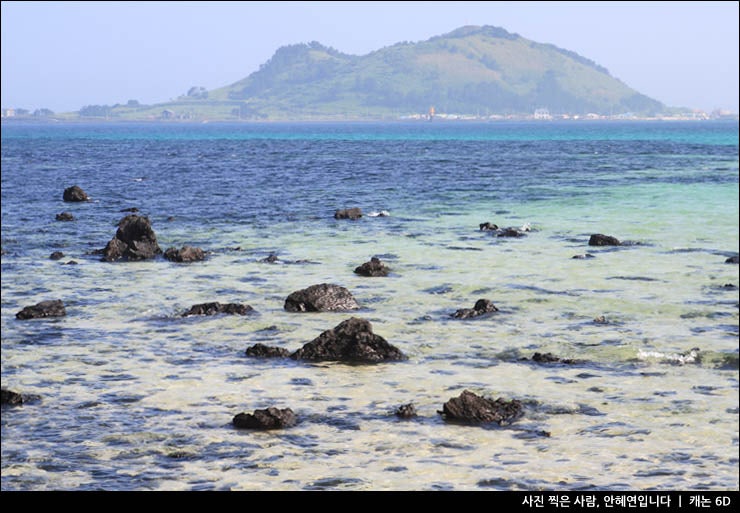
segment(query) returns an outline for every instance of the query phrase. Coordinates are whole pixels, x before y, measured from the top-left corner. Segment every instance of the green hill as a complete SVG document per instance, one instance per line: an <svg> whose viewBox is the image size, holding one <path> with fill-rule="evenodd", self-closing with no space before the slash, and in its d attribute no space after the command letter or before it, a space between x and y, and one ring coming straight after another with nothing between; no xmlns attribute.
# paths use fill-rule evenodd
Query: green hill
<svg viewBox="0 0 740 513"><path fill-rule="evenodd" d="M115 106L109 115L126 119L153 117L266 120L353 119L395 119L406 116L425 115L433 108L437 115L451 114L481 116L532 115L536 110L553 115L651 115L667 111L663 104L637 92L609 74L606 69L575 53L549 44L537 43L493 26L466 26L444 35L416 43L403 42L360 56L348 55L314 42L281 47L259 70L233 84L210 91L195 87L175 102L151 106Z"/></svg>

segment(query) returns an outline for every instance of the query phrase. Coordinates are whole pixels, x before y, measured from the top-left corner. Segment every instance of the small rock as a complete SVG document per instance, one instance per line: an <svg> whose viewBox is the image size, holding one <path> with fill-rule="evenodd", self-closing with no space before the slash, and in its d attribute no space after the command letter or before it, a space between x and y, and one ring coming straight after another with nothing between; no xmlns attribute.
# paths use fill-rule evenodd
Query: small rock
<svg viewBox="0 0 740 513"><path fill-rule="evenodd" d="M409 403L401 406L396 410L395 415L402 418L409 418L416 417L417 413L413 404Z"/></svg>
<svg viewBox="0 0 740 513"><path fill-rule="evenodd" d="M64 257L65 256L63 252L59 251L52 252L49 258L52 260L58 260Z"/></svg>
<svg viewBox="0 0 740 513"><path fill-rule="evenodd" d="M75 185L65 189L63 195L63 200L66 202L82 202L90 200L88 196L79 186Z"/></svg>
<svg viewBox="0 0 740 513"><path fill-rule="evenodd" d="M4 389L0 389L0 404L5 405L19 405L23 403L23 398L21 394L9 390L2 388Z"/></svg>
<svg viewBox="0 0 740 513"><path fill-rule="evenodd" d="M273 407L260 410L255 410L253 414L245 413L237 414L233 419L233 425L238 428L249 429L260 429L265 430L285 428L294 426L297 422L297 417L290 408L280 409Z"/></svg>
<svg viewBox="0 0 740 513"><path fill-rule="evenodd" d="M268 346L260 343L258 343L246 349L246 355L252 357L270 358L277 357L287 357L291 354L289 351L283 348L275 347Z"/></svg>
<svg viewBox="0 0 740 513"><path fill-rule="evenodd" d="M376 257L372 257L370 261L364 263L353 270L358 275L370 277L383 277L388 276L390 269Z"/></svg>
<svg viewBox="0 0 740 513"><path fill-rule="evenodd" d="M555 363L572 364L579 363L575 360L571 359L565 359L557 357L551 353L544 353L535 352L531 360L538 363Z"/></svg>
<svg viewBox="0 0 740 513"><path fill-rule="evenodd" d="M465 389L459 397L451 399L443 405L443 410L439 413L444 416L445 420L460 421L470 423L489 423L494 422L500 425L509 424L515 420L523 414L523 404L517 400L506 401L500 398L493 401L479 396Z"/></svg>
<svg viewBox="0 0 740 513"><path fill-rule="evenodd" d="M324 283L311 286L307 288L291 293L286 299L284 305L284 310L292 312L311 312L334 311L342 311L360 309L359 305L348 289L338 285Z"/></svg>
<svg viewBox="0 0 740 513"><path fill-rule="evenodd" d="M489 299L479 299L472 309L458 309L452 316L456 318L465 319L479 316L487 313L499 311L498 309Z"/></svg>
<svg viewBox="0 0 740 513"><path fill-rule="evenodd" d="M620 246L621 242L615 237L601 234L591 234L588 245L593 246Z"/></svg>
<svg viewBox="0 0 740 513"><path fill-rule="evenodd" d="M208 302L210 303L205 303L193 305L188 311L182 314L183 317L197 315L209 315L226 314L245 315L254 310L250 305L233 303L222 304L218 302Z"/></svg>
<svg viewBox="0 0 740 513"><path fill-rule="evenodd" d="M73 221L74 217L71 213L67 212L63 212L56 215L56 220L59 221Z"/></svg>
<svg viewBox="0 0 740 513"><path fill-rule="evenodd" d="M46 300L32 306L24 307L21 311L16 314L16 318L22 320L38 318L53 317L66 316L66 311L63 302L60 300Z"/></svg>
<svg viewBox="0 0 740 513"><path fill-rule="evenodd" d="M497 237L522 237L526 235L524 231L514 227L506 227L508 228L498 229L496 233Z"/></svg>
<svg viewBox="0 0 740 513"><path fill-rule="evenodd" d="M360 208L355 207L353 208L336 210L334 216L335 219L349 219L354 220L358 219L362 217L362 212Z"/></svg>
<svg viewBox="0 0 740 513"><path fill-rule="evenodd" d="M187 262L200 261L205 259L205 253L201 248L189 246L186 245L179 249L172 247L167 249L164 253L164 258L170 261L179 262Z"/></svg>

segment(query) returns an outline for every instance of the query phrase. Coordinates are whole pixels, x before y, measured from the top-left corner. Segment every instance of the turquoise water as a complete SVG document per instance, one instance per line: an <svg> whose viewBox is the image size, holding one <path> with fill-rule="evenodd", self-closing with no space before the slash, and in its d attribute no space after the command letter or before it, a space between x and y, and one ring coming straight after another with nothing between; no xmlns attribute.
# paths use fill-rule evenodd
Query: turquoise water
<svg viewBox="0 0 740 513"><path fill-rule="evenodd" d="M40 399L2 411L2 490L615 490L738 489L738 265L724 262L738 253L738 123L581 122L577 123L217 124L189 125L2 125L2 386ZM257 342L293 350L352 315L370 319L376 332L409 356L405 362L368 366L251 359L244 350ZM149 216L162 248L192 244L210 252L207 261L182 265L163 260L105 263L90 253L110 240L125 207ZM524 400L526 416L507 428L447 424L437 412L465 389L492 398ZM347 286L363 307L358 312L297 314L282 310L287 294L322 281ZM291 407L300 419L297 427L275 432L244 432L230 426L234 414L270 406ZM208 301L249 303L254 315L179 318L193 304ZM58 297L68 306L65 318L19 321L14 316L23 306ZM459 308L471 308L478 298L492 299L499 313L463 322L450 316ZM377 255L393 270L387 278L361 278L352 269ZM522 238L497 237L478 228L485 221L532 229ZM63 203L62 190L77 183L93 200L83 204ZM629 244L618 247L588 247L590 233L610 234ZM532 363L535 351L582 360L574 365ZM366 214L358 221L334 220L334 210L356 206ZM413 402L419 417L401 421L393 411ZM72 223L54 221L62 210L74 213ZM49 260L51 251L64 251L63 260ZM273 252L282 262L261 262ZM386 210L387 218L366 215Z"/></svg>

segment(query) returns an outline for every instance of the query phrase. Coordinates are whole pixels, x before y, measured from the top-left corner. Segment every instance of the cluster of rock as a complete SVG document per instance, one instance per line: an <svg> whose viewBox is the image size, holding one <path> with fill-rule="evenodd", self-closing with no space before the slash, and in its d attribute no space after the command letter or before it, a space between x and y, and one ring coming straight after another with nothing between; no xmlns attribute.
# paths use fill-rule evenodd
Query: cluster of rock
<svg viewBox="0 0 740 513"><path fill-rule="evenodd" d="M152 228L151 223L148 217L135 214L128 214L119 221L116 233L103 249L97 250L92 253L102 255L102 260L110 262L121 260L132 261L137 261L153 259L161 254L169 261L178 262L191 262L205 260L205 252L200 248L187 245L178 248L172 247L163 252L158 243L156 234Z"/></svg>
<svg viewBox="0 0 740 513"><path fill-rule="evenodd" d="M405 354L382 337L374 333L371 322L361 318L352 317L342 322L335 327L323 332L316 338L299 349L291 353L283 348L270 347L262 344L256 344L246 350L246 355L256 357L288 357L295 360L320 361L333 361L366 364L371 364L389 361L399 361L408 359Z"/></svg>
<svg viewBox="0 0 740 513"><path fill-rule="evenodd" d="M480 396L465 389L458 397L453 397L443 404L443 410L436 412L449 422L476 425L495 423L501 426L510 425L524 415L524 408L521 401L514 399L507 401L502 398L493 400ZM289 408L280 409L275 407L256 410L252 413L240 413L233 417L232 424L237 428L260 430L269 430L292 427L297 424L298 420L294 412ZM414 405L409 403L401 406L395 411L395 415L401 418L408 419L418 417Z"/></svg>
<svg viewBox="0 0 740 513"><path fill-rule="evenodd" d="M282 348L256 344L246 349L246 355L252 357L276 357L307 361L333 361L366 364L406 360L405 354L382 337L374 333L370 321L352 316L292 352ZM203 260L206 252L193 246L172 247L162 252L148 218L134 214L138 209L124 209L132 213L121 219L115 235L103 249L97 251L104 261L151 259L161 254L170 262L189 262ZM438 412L446 421L473 424L495 423L501 426L510 424L522 416L525 410L520 400L488 399L465 390L459 396L449 399ZM291 312L317 312L358 310L361 306L347 289L335 284L321 283L292 293L285 299L284 310ZM270 407L250 413L240 413L233 418L233 425L238 428L253 429L276 429L292 427L299 421L291 408ZM194 305L181 316L230 314L245 315L254 310L248 304L209 302ZM16 319L28 319L65 316L66 310L62 300L48 300L25 308L16 314ZM452 316L459 319L468 319L499 311L490 299L479 299L472 308L458 309ZM354 269L355 274L368 277L388 276L390 270L376 256ZM479 224L480 231L489 231L500 237L522 237L530 230L530 226L500 228L491 222ZM618 246L626 244L614 237L601 234L592 234L588 246ZM65 202L89 201L88 195L76 185L65 190L63 196ZM577 360L563 359L550 354L535 353L532 362L575 364ZM334 218L356 220L363 216L360 208L335 210ZM22 404L23 398L20 394L2 389L2 404ZM395 411L396 416L403 418L416 418L417 413L413 404L404 404ZM70 221L75 218L67 211L56 216L58 221ZM279 260L276 255L272 254L262 261L273 263ZM727 258L727 263L738 263L738 256ZM52 259L62 258L64 253L56 252L51 255ZM593 320L600 324L607 323L603 316ZM573 258L593 258L590 254L573 256ZM370 214L370 216L385 216L387 212Z"/></svg>

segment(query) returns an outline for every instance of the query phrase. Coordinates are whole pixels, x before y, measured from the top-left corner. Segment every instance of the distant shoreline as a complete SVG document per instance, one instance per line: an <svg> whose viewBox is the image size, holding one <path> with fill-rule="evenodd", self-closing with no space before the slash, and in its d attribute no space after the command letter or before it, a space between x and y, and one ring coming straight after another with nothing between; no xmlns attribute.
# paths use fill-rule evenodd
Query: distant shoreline
<svg viewBox="0 0 740 513"><path fill-rule="evenodd" d="M667 116L645 117L621 117L613 116L556 118L548 119L539 119L527 116L513 116L498 118L485 118L461 116L438 117L432 120L406 117L387 119L343 118L345 119L329 118L262 119L239 120L233 119L118 119L89 117L85 118L59 118L49 117L45 118L27 117L4 117L0 120L1 124L55 124L59 123L80 124L159 124L182 125L196 125L212 123L249 124L259 125L264 124L297 123L315 124L332 123L395 123L418 124L477 123L495 123L528 122L540 124L557 123L576 123L602 121L607 122L700 122L717 121L738 122L740 118L737 114L717 117Z"/></svg>

